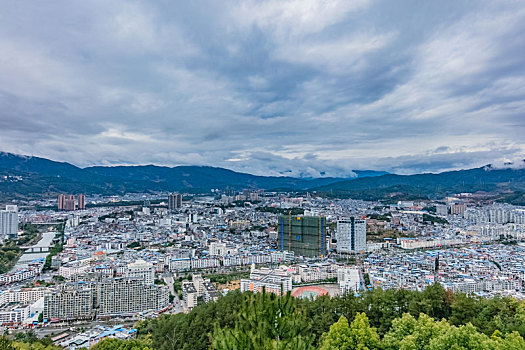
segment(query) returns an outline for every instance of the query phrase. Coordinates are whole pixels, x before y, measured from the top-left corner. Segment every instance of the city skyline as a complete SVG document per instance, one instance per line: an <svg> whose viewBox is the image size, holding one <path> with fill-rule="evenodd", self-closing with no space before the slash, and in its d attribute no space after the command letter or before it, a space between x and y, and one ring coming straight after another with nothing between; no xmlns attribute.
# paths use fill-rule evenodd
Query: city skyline
<svg viewBox="0 0 525 350"><path fill-rule="evenodd" d="M182 165L210 165L259 175L320 176L351 176L351 169L374 169L403 174L444 171L525 159L524 130L525 66L521 60L525 46L525 10L519 2L450 2L428 3L364 1L345 2L287 1L218 3L198 2L185 4L134 2L85 2L74 5L58 1L40 7L28 2L0 5L0 49L3 53L0 75L0 147L2 151L44 157L81 166L133 164Z"/></svg>

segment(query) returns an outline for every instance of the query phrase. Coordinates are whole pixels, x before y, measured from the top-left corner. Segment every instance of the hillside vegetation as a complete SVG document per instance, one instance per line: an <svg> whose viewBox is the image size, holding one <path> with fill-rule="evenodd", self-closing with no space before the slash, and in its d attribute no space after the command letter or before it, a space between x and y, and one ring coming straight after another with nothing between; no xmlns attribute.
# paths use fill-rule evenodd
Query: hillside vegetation
<svg viewBox="0 0 525 350"><path fill-rule="evenodd" d="M0 153L0 200L25 199L47 197L52 197L59 193L77 193L110 195L134 192L180 191L190 193L210 193L210 189L261 189L273 191L317 192L331 197L370 200L380 200L391 203L400 200L428 199L439 198L451 193L484 191L493 193L494 199L518 205L525 204L525 169L495 169L490 166L473 169L445 172L437 174L396 175L383 172L353 170L357 177L345 178L319 178L315 179L271 176L259 176L231 171L227 169L202 166L188 166L166 167L149 165L145 166L125 166L80 168L67 163L56 162L42 158L20 156L7 153Z"/></svg>
<svg viewBox="0 0 525 350"><path fill-rule="evenodd" d="M281 297L265 293L258 294L231 292L217 301L198 306L187 314L165 315L153 320L144 321L138 324L139 336L133 343L133 348L170 350L241 349L265 350L270 349L302 349L306 350L323 349L429 349L525 349L525 302L509 298L498 298L486 299L451 293L436 284L421 292L402 290L373 290L358 296L348 295L332 298L325 296L312 300L295 299L289 295ZM108 340L100 343L94 349L130 349L124 341Z"/></svg>

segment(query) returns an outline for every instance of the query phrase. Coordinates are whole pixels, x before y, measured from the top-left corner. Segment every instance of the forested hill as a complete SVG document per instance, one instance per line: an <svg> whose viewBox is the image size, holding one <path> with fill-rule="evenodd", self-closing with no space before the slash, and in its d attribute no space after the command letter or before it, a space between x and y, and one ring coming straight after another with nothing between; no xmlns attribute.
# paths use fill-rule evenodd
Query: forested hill
<svg viewBox="0 0 525 350"><path fill-rule="evenodd" d="M421 292L402 290L387 290L375 289L359 296L349 295L336 297L322 296L314 300L296 299L290 296L278 297L272 294L231 292L217 301L197 306L188 314L165 315L155 319L138 323L138 338L129 342L112 339L101 341L94 350L119 349L160 349L205 350L209 349L226 350L238 349L265 350L278 349L305 350L357 349L380 350L418 349L429 350L471 349L492 350L512 350L525 349L525 302L509 298L499 298L487 299L451 293L437 284Z"/></svg>
<svg viewBox="0 0 525 350"><path fill-rule="evenodd" d="M363 178L350 181L342 181L315 188L316 191L329 193L335 196L368 199L386 199L400 195L404 198L440 198L448 194L454 193L484 191L498 193L504 196L514 196L515 204L525 204L525 169L496 169L489 165L484 167L465 170L452 171L435 174L398 175L389 174L372 178Z"/></svg>
<svg viewBox="0 0 525 350"><path fill-rule="evenodd" d="M370 200L381 200L394 202L400 199L418 199L439 198L447 194L462 192L488 191L496 194L496 199L519 205L525 205L525 169L496 169L490 166L480 168L447 172L436 174L397 175L379 171L367 170L354 170L354 177L345 179L339 178L299 178L280 176L260 176L237 172L221 168L201 166L188 166L166 167L150 165L142 166L117 166L80 168L68 163L57 162L42 158L15 155L8 153L0 153L0 200L6 200L54 196L58 193L78 193L110 195L131 192L170 191L178 191L190 193L208 193L212 189L255 189L289 191L316 191L331 196Z"/></svg>
<svg viewBox="0 0 525 350"><path fill-rule="evenodd" d="M279 189L292 191L297 190L303 190L336 182L345 179L328 177L316 178L298 178L282 176L259 176L237 172L221 168L202 166L185 166L167 167L150 165L142 166L117 166L80 168L68 163L56 162L43 158L17 155L8 153L0 153L0 196L18 198L27 198L39 196L49 196L60 192L96 194L117 194L129 192L166 191L180 191L197 193L202 192L208 192L212 189L262 189L266 190ZM366 177L382 175L386 172L367 170L355 170L352 178Z"/></svg>

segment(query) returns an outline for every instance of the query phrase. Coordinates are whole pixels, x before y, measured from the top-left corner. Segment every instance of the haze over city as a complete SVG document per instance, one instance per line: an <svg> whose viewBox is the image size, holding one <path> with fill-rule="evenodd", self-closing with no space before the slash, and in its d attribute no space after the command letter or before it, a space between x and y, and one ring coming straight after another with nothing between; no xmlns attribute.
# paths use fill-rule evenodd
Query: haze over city
<svg viewBox="0 0 525 350"><path fill-rule="evenodd" d="M20 154L40 156L81 166L122 164L211 165L262 175L321 176L351 176L353 169L376 169L404 174L468 168L524 159L525 96L525 9L521 1L354 1L245 1L233 2L57 1L40 3L26 1L0 2L0 150Z"/></svg>

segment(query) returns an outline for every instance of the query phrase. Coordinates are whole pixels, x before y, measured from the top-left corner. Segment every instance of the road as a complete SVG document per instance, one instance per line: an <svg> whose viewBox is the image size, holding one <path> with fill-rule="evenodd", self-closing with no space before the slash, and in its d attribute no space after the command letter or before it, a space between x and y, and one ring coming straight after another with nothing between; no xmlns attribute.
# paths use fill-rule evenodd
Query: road
<svg viewBox="0 0 525 350"><path fill-rule="evenodd" d="M174 289L173 282L174 284L174 280L172 276L166 276L162 278L167 285L171 294L174 296L173 303L173 307L170 311L170 313L174 314L183 312L185 311L184 302L180 300L177 294Z"/></svg>

